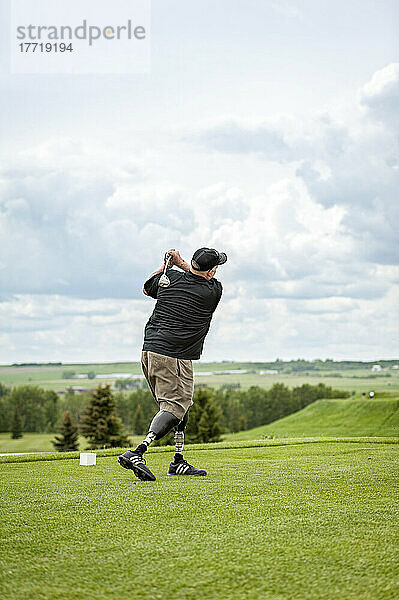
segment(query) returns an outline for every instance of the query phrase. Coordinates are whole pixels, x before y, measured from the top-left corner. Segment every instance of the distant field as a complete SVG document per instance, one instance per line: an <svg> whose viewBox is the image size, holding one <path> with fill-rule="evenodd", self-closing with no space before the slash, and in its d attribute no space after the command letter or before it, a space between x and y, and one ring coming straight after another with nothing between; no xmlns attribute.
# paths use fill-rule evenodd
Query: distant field
<svg viewBox="0 0 399 600"><path fill-rule="evenodd" d="M399 376L395 375L390 378L371 378L362 370L359 374L355 371L352 375L361 376L361 379L354 378L353 376L345 375L341 377L334 377L327 373L317 373L306 375L294 375L290 374L266 375L251 374L239 375L224 375L210 376L197 378L196 382L199 383L203 382L210 386L217 388L224 384L240 383L242 389L247 389L251 386L256 385L268 389L274 384L280 381L290 387L299 386L306 383L314 385L320 382L332 387L348 391L354 391L358 392L374 390L399 390Z"/></svg>
<svg viewBox="0 0 399 600"><path fill-rule="evenodd" d="M256 370L251 363L242 363L226 362L210 363L194 362L195 373L215 371L245 369L256 371L245 374L225 374L200 376L196 377L196 383L202 383L217 388L226 384L240 384L242 389L247 389L254 384L267 389L277 382L282 382L291 388L305 383L314 384L321 382L332 387L350 391L354 390L358 392L374 390L399 390L399 373L393 370L389 371L390 378L380 375L372 377L369 369L348 370L340 372L338 377L336 372L313 372L297 374L290 374L280 373L273 375L260 375L258 366ZM95 387L102 381L114 382L115 378L111 377L107 380L73 379L61 379L64 371L72 370L79 374L84 374L93 371L97 374L128 373L137 375L141 373L141 368L138 362L131 363L85 364L68 365L49 367L18 367L0 366L0 382L10 386L27 384L38 385L46 389L61 391L70 386L80 386L88 389Z"/></svg>
<svg viewBox="0 0 399 600"><path fill-rule="evenodd" d="M305 437L320 436L331 437L382 436L399 436L399 396L376 399L339 399L319 400L303 409L284 418L267 425L225 436L226 440L246 440L261 439L266 436L274 436L278 438L291 437Z"/></svg>
<svg viewBox="0 0 399 600"><path fill-rule="evenodd" d="M75 386L79 386L87 388L94 388L100 381L88 379L63 379L62 376L65 371L74 371L78 374L84 374L93 371L97 374L118 373L124 373L141 374L141 368L139 363L110 363L108 364L77 364L57 366L29 367L18 367L0 366L0 381L5 384L11 386L30 384L39 386L45 389L51 389L57 391L63 391L66 387ZM111 377L109 381L114 381Z"/></svg>

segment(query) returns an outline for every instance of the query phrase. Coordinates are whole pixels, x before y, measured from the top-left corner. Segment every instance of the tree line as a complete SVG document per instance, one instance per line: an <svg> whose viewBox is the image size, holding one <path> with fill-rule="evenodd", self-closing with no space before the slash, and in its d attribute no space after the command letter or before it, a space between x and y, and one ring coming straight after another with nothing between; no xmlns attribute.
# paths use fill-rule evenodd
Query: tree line
<svg viewBox="0 0 399 600"><path fill-rule="evenodd" d="M46 432L55 432L64 418L67 411L70 415L68 419L86 436L85 427L88 411L98 399L99 390L108 389L106 402L109 406L107 419L119 418L125 435L141 435L146 433L149 424L157 409L156 405L150 391L140 389L130 392L119 391L114 394L108 386L99 386L96 391L89 394L77 394L70 390L60 397L53 391L46 391L37 386L24 385L10 389L0 383L0 432ZM190 411L190 417L186 432L187 441L196 442L215 441L220 438L221 433L236 432L270 423L299 410L321 398L349 397L349 392L334 389L321 383L316 385L304 384L291 389L282 383L276 383L268 390L254 385L247 390L199 388L194 391L194 404ZM93 426L95 422L100 420L101 412L97 407L91 417ZM108 425L112 431L112 425Z"/></svg>

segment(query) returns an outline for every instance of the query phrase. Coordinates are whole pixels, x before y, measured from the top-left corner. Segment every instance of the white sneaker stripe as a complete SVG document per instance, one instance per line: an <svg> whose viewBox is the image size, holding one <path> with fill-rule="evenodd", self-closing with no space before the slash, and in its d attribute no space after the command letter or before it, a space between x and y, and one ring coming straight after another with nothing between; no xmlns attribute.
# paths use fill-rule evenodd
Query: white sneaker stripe
<svg viewBox="0 0 399 600"><path fill-rule="evenodd" d="M190 465L184 464L179 464L176 468L176 474L182 475L185 474L190 467Z"/></svg>

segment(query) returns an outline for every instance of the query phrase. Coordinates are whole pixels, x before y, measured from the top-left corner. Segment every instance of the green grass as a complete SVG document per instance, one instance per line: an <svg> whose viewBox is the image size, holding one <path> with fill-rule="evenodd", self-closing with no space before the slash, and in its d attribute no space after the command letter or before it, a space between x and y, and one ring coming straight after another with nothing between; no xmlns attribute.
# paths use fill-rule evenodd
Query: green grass
<svg viewBox="0 0 399 600"><path fill-rule="evenodd" d="M51 442L55 437L56 433L43 434L45 433L24 433L22 438L18 439L12 439L10 433L0 433L0 453L25 452L39 452L54 451L54 448ZM87 447L88 443L84 437L80 436L79 439L79 447L82 451ZM132 443L141 441L143 436L131 436Z"/></svg>
<svg viewBox="0 0 399 600"><path fill-rule="evenodd" d="M159 479L154 483L141 483L131 473L120 468L114 457L99 456L97 467L80 467L77 459L0 464L0 513L3 526L0 556L0 590L6 599L62 600L138 598L145 600L214 600L230 598L237 600L381 600L398 598L398 444L372 443L368 440L349 443L331 442L295 443L285 440L282 444L259 442L259 447L244 448L245 442L222 449L220 444L187 451L186 458L209 471L206 478L170 477L165 474L172 454L163 448L155 448L148 454L148 463Z"/></svg>
<svg viewBox="0 0 399 600"><path fill-rule="evenodd" d="M56 434L48 434L24 433L23 437L19 439L11 439L11 433L2 433L0 436L0 453L12 452L53 451L54 448L51 442L55 437ZM84 438L80 438L82 449L85 442Z"/></svg>
<svg viewBox="0 0 399 600"><path fill-rule="evenodd" d="M326 444L334 443L351 444L355 443L358 444L360 439L363 443L384 444L399 444L399 437L347 437L333 438L319 437L305 438L269 438L258 440L224 440L220 442L204 444L185 444L185 452L198 451L212 451L236 449L257 448L321 443ZM20 455L0 455L0 464L13 463L45 461L64 460L71 460L79 458L80 451L62 452L45 452L27 453ZM95 450L96 455L99 457L117 456L126 450L126 448L109 448ZM150 450L150 454L157 453L162 453L175 451L173 446L152 446Z"/></svg>
<svg viewBox="0 0 399 600"><path fill-rule="evenodd" d="M357 436L399 436L399 397L382 397L374 400L348 399L318 400L304 409L272 423L253 429L228 435L224 438L234 440L259 439L265 436L288 437L301 437L324 436L334 437Z"/></svg>

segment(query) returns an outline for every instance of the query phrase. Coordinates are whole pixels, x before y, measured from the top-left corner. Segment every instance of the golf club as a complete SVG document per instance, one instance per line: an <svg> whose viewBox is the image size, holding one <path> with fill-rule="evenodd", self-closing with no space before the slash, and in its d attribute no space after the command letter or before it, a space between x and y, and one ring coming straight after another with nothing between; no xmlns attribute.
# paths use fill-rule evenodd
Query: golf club
<svg viewBox="0 0 399 600"><path fill-rule="evenodd" d="M169 265L169 263L172 258L173 257L169 255L165 264L164 270L162 275L160 278L159 283L159 287L167 287L170 285L170 281L166 274L166 271Z"/></svg>

